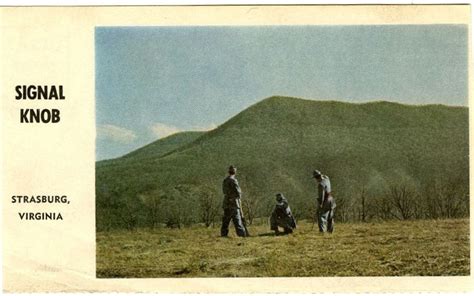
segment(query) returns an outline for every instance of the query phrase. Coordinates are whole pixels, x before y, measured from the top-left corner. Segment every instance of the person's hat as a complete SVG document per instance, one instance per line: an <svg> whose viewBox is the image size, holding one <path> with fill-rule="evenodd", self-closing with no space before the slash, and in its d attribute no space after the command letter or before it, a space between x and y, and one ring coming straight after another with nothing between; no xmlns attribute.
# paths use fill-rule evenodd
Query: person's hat
<svg viewBox="0 0 474 296"><path fill-rule="evenodd" d="M314 170L313 173L313 178L316 178L321 176L321 172L318 170Z"/></svg>
<svg viewBox="0 0 474 296"><path fill-rule="evenodd" d="M282 193L277 193L276 196L276 200L278 205L283 205L283 203L284 197Z"/></svg>
<svg viewBox="0 0 474 296"><path fill-rule="evenodd" d="M228 171L230 173L234 174L236 171L237 167L236 167L232 165L230 165Z"/></svg>
<svg viewBox="0 0 474 296"><path fill-rule="evenodd" d="M282 201L284 197L282 193L277 193L276 196L276 200L278 201Z"/></svg>

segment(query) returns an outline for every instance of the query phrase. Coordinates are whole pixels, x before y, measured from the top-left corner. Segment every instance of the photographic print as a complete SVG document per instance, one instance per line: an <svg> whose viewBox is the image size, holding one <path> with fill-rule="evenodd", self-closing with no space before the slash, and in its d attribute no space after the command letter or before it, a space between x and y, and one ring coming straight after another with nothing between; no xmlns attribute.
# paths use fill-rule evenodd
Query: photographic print
<svg viewBox="0 0 474 296"><path fill-rule="evenodd" d="M96 274L98 278L258 277L442 276L470 275L469 217L468 26L461 24L425 24L421 25L277 25L253 26L95 26L96 172Z"/></svg>

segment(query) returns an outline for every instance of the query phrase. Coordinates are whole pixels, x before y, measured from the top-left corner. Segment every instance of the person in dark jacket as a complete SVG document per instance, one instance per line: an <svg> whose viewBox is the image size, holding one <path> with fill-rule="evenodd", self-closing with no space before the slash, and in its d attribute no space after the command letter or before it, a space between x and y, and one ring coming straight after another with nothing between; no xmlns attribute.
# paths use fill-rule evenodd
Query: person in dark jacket
<svg viewBox="0 0 474 296"><path fill-rule="evenodd" d="M281 227L284 229L284 233L287 234L292 233L294 228L296 228L296 223L294 218L292 214L287 200L281 192L276 195L276 204L271 216L270 221L271 226L271 230L274 230L276 235L280 234L279 227Z"/></svg>
<svg viewBox="0 0 474 296"><path fill-rule="evenodd" d="M231 165L229 168L228 173L229 174L223 181L222 188L224 196L223 205L224 214L223 216L221 230L221 236L224 237L228 236L230 222L232 219L237 235L243 237L247 236L245 228L242 221L241 210L241 206L240 199L242 194L241 189L237 180L235 176L236 176L237 168Z"/></svg>

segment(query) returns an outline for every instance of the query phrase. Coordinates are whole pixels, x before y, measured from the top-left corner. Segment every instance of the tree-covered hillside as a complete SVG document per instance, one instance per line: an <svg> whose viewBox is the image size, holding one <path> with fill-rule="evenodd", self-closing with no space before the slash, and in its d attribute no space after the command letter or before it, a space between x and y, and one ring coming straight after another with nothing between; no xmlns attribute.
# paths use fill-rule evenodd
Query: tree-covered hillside
<svg viewBox="0 0 474 296"><path fill-rule="evenodd" d="M243 202L248 218L268 216L274 202L274 193L281 192L287 196L296 216L300 218L310 217L315 201L315 184L311 176L312 170L318 169L330 177L338 206L338 220L399 219L468 215L469 150L468 109L464 107L451 107L440 105L413 106L387 102L355 104L332 101L315 101L284 97L270 97L243 111L214 130L204 133L180 134L155 142L120 158L97 162L96 170L97 229L151 226L166 222L169 226L203 222L208 224L220 217L221 185L229 163L238 167L238 178L244 193Z"/></svg>

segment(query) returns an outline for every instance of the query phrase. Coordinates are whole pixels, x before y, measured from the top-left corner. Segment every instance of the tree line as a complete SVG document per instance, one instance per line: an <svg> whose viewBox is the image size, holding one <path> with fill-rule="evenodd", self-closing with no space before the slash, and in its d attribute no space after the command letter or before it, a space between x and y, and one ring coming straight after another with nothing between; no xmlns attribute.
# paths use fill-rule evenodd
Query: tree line
<svg viewBox="0 0 474 296"><path fill-rule="evenodd" d="M420 186L408 180L390 183L383 186L359 185L339 189L334 192L337 205L335 212L336 222L365 222L385 220L435 219L469 217L469 191L466 182L458 178L440 178L428 183L424 186ZM101 198L97 200L96 214L97 230L124 229L130 230L141 227L162 227L179 228L199 224L205 227L220 225L222 213L222 194L219 187L191 184L184 184L164 189L150 188L138 194L131 193L124 189L107 189L101 191ZM242 205L248 224L266 223L274 205L274 198L266 196L256 188L251 191L249 187L248 194L244 194ZM296 194L288 196L293 213L297 220L313 220L316 210L316 189L312 194Z"/></svg>
<svg viewBox="0 0 474 296"><path fill-rule="evenodd" d="M366 222L377 220L389 220L393 219L398 220L423 219L460 218L469 216L469 191L467 186L463 186L462 182L454 181L439 180L433 182L427 186L420 188L408 183L396 184L390 184L383 194L372 194L366 187L362 186L353 199L343 196L338 199L338 205L336 215L336 219L343 222L359 221Z"/></svg>

